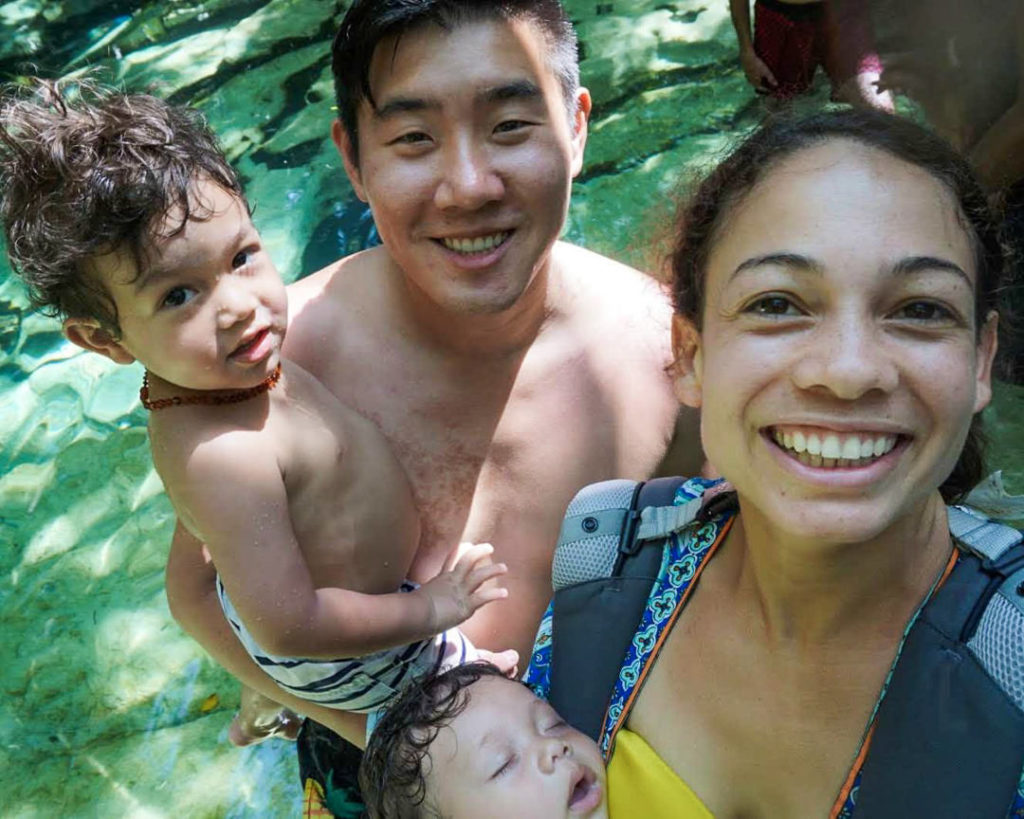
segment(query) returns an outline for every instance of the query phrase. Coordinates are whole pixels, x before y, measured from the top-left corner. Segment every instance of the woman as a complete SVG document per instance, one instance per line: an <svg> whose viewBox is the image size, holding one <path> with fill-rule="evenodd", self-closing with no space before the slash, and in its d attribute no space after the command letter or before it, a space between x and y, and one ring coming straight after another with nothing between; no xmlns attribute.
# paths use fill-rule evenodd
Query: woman
<svg viewBox="0 0 1024 819"><path fill-rule="evenodd" d="M914 124L877 114L847 112L770 125L754 135L710 174L682 219L674 266L676 385L681 402L701 409L704 452L735 491L739 507L687 531L672 543L612 696L602 740L608 756L611 816L821 817L854 815L864 766L871 763L872 737L887 712L879 710L912 624L961 559L948 530L946 503L959 499L983 476L977 415L990 400L1002 255L984 196L964 163L946 145ZM1024 808L1024 798L1015 794L1024 752L1004 761L998 816ZM544 624L530 677L543 690L548 683ZM700 497L709 481L685 483L676 503ZM916 815L880 807L861 815Z"/></svg>

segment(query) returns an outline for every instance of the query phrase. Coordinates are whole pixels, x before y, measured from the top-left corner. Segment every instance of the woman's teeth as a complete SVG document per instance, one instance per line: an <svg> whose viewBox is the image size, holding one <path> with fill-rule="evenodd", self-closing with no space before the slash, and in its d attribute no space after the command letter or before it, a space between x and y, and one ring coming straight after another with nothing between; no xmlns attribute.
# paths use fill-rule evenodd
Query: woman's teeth
<svg viewBox="0 0 1024 819"><path fill-rule="evenodd" d="M441 241L446 248L455 252L466 254L484 252L492 249L503 243L510 234L507 231L491 235L472 238L443 238Z"/></svg>
<svg viewBox="0 0 1024 819"><path fill-rule="evenodd" d="M892 450L898 441L896 435L848 434L827 433L822 435L795 430L791 432L773 428L771 435L773 440L803 464L815 467L848 468L867 465Z"/></svg>

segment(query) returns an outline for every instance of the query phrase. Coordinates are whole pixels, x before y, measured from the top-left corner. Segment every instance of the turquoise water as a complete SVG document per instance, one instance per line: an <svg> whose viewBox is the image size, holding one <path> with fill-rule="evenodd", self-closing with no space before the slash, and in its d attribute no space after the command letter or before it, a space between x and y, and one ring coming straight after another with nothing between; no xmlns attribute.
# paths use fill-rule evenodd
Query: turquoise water
<svg viewBox="0 0 1024 819"><path fill-rule="evenodd" d="M142 371L87 355L62 340L55 321L29 311L23 291L0 260L0 794L0 816L227 816L296 815L299 793L293 751L282 742L239 751L228 744L225 732L238 696L236 686L172 622L164 599L162 571L174 517L152 469L137 392ZM19 75L28 61L52 76L99 65L107 77L204 110L245 180L257 223L279 268L289 281L373 240L372 219L352 194L327 134L332 110L328 44L347 3L304 0L146 3L24 0L0 4L0 80ZM583 44L582 74L595 99L585 170L577 183L566 233L569 239L650 270L656 265L671 193L681 179L720 156L734 135L755 123L761 112L734 60L735 43L724 2L570 2ZM1000 384L988 419L995 439L996 465L1005 469L1011 490L1024 491L1024 390ZM826 99L822 87L810 104Z"/></svg>

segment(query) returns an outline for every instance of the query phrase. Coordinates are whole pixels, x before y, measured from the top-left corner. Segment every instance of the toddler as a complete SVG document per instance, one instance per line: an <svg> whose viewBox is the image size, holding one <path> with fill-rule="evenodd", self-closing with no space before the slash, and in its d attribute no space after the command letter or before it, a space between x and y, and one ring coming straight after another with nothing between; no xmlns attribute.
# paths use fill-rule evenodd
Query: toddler
<svg viewBox="0 0 1024 819"><path fill-rule="evenodd" d="M406 476L377 427L343 404L310 375L281 355L288 320L286 290L254 226L238 179L199 114L144 95L126 95L83 82L72 95L57 84L35 79L29 88L10 88L0 104L0 213L13 266L27 284L35 303L60 316L68 340L123 365L137 360L147 368L140 396L150 413L149 430L154 463L182 524L206 545L219 574L218 589L225 616L253 659L287 692L322 705L371 713L390 700L412 677L473 658L473 648L455 627L481 606L507 595L491 581L507 569L490 561L490 545L466 545L439 575L418 588L406 580L419 539L419 523Z"/></svg>

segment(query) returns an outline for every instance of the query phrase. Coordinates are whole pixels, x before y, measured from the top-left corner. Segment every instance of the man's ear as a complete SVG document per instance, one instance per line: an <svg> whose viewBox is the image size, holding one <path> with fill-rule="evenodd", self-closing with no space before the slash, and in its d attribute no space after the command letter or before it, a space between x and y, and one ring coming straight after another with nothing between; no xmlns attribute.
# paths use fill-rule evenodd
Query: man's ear
<svg viewBox="0 0 1024 819"><path fill-rule="evenodd" d="M62 330L65 337L74 344L87 350L104 356L119 364L131 364L137 359L107 330L102 327L96 319L69 318L64 320Z"/></svg>
<svg viewBox="0 0 1024 819"><path fill-rule="evenodd" d="M580 87L576 95L576 111L572 119L573 131L571 137L572 148L571 165L572 178L575 178L582 171L584 150L588 133L588 123L592 105L591 97L587 89Z"/></svg>
<svg viewBox="0 0 1024 819"><path fill-rule="evenodd" d="M368 202L362 181L360 169L356 159L356 153L350 137L339 118L335 118L331 127L331 137L342 159L346 173L357 196L363 202Z"/></svg>
<svg viewBox="0 0 1024 819"><path fill-rule="evenodd" d="M989 404L992 396L992 366L998 347L997 333L998 315L995 311L990 311L981 330L977 349L976 394L974 412L979 412Z"/></svg>
<svg viewBox="0 0 1024 819"><path fill-rule="evenodd" d="M674 314L672 322L672 344L674 359L671 369L675 394L680 402L693 408L699 408L702 403L702 372L703 366L700 333L689 320Z"/></svg>

